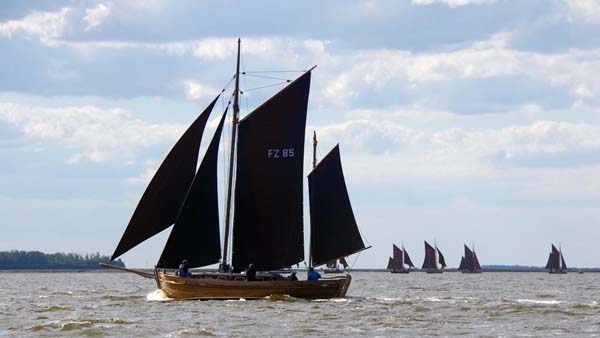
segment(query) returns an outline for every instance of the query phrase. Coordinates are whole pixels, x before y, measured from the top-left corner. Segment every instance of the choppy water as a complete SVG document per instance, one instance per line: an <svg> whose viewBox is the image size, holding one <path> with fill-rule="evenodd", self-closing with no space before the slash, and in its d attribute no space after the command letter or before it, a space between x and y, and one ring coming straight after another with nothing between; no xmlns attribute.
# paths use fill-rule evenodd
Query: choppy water
<svg viewBox="0 0 600 338"><path fill-rule="evenodd" d="M172 337L197 336L278 336L455 337L600 337L600 274L585 274L551 275L544 273L486 273L479 275L448 273L437 275L414 273L407 275L383 273L353 273L353 283L346 299L310 301L281 297L252 301L165 301L152 280L125 273L90 272L86 273L0 273L0 337L51 337L60 336L83 337L139 337L143 336Z"/></svg>

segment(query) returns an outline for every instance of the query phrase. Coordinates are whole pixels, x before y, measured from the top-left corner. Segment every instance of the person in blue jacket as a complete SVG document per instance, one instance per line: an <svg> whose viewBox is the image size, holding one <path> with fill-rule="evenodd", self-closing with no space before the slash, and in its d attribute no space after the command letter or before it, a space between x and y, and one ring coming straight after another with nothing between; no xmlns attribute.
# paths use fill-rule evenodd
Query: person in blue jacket
<svg viewBox="0 0 600 338"><path fill-rule="evenodd" d="M321 276L318 272L314 271L314 268L310 267L308 272L307 275L307 280L310 281L315 281L320 279L321 277Z"/></svg>
<svg viewBox="0 0 600 338"><path fill-rule="evenodd" d="M179 267L178 274L181 277L190 277L191 275L189 272L188 264L188 260L186 259L184 259L180 265Z"/></svg>

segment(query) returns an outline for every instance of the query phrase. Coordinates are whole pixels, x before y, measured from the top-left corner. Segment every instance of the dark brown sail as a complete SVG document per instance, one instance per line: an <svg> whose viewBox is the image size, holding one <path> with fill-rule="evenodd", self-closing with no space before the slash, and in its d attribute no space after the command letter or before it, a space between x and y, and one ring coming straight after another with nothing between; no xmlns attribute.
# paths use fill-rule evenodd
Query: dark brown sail
<svg viewBox="0 0 600 338"><path fill-rule="evenodd" d="M404 258L404 264L408 265L409 267L413 268L415 267L408 254L405 248L403 248Z"/></svg>
<svg viewBox="0 0 600 338"><path fill-rule="evenodd" d="M473 251L473 265L475 270L477 271L482 269L477 256L475 251Z"/></svg>
<svg viewBox="0 0 600 338"><path fill-rule="evenodd" d="M191 185L173 228L157 265L160 268L177 268L183 259L188 259L188 267L199 267L217 263L221 257L219 226L219 213L217 183L217 170L219 143L227 111L223 114L209 146Z"/></svg>
<svg viewBox="0 0 600 338"><path fill-rule="evenodd" d="M395 262L392 257L389 257L388 262L386 269L390 270L397 269L399 269L398 268Z"/></svg>
<svg viewBox="0 0 600 338"><path fill-rule="evenodd" d="M146 189L116 249L110 260L115 259L147 239L162 231L174 223L190 185L195 175L201 138L208 118L218 98L217 96L184 133L166 157Z"/></svg>
<svg viewBox="0 0 600 338"><path fill-rule="evenodd" d="M466 261L464 256L462 258L461 256L461 260L458 268L460 270L467 270L467 266Z"/></svg>
<svg viewBox="0 0 600 338"><path fill-rule="evenodd" d="M308 176L310 208L311 232L311 250L313 265L318 266L332 259L344 257L366 249L358 229L349 198L343 174L339 149L339 145L336 145L321 161Z"/></svg>
<svg viewBox="0 0 600 338"><path fill-rule="evenodd" d="M304 260L303 226L303 171L305 128L311 73L307 72L256 109L239 123L236 182L235 187L232 262L235 271L246 269L251 262L259 270L273 270L292 265Z"/></svg>
<svg viewBox="0 0 600 338"><path fill-rule="evenodd" d="M424 261L422 265L422 269L437 269L435 257L435 248L432 247L428 242L424 241L425 247L425 256Z"/></svg>
<svg viewBox="0 0 600 338"><path fill-rule="evenodd" d="M438 255L438 259L439 263L441 266L441 268L445 268L447 266L445 260L445 259L441 251L437 248Z"/></svg>

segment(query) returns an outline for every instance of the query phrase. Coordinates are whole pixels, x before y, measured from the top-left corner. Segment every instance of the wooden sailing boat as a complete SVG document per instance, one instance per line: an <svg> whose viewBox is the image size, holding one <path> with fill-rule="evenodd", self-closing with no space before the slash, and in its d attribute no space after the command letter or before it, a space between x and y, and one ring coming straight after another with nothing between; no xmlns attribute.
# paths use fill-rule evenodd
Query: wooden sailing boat
<svg viewBox="0 0 600 338"><path fill-rule="evenodd" d="M463 273L481 273L481 267L474 249L474 244L472 251L465 243L464 247L464 251L465 251L464 255L461 259L461 261L458 269Z"/></svg>
<svg viewBox="0 0 600 338"><path fill-rule="evenodd" d="M214 99L181 137L167 156L146 189L112 257L115 259L139 244L174 224L156 267L154 276L157 285L168 297L177 299L236 298L258 298L276 294L284 294L301 298L328 298L345 296L351 281L350 275L321 279L317 281L293 281L269 271L291 266L304 260L303 221L303 166L306 117L312 67L241 120L238 117L239 110L240 40L238 46L233 105L232 132L227 191L223 246L221 250L217 180L218 146L228 108L222 114L219 124L197 171L196 170L200 143L205 126L218 97ZM321 265L366 249L357 226L348 196L341 165L338 145L313 169L308 178L309 187L311 232L309 267ZM219 273L201 273L188 278L169 273L170 269L176 269L185 258L190 268L206 266L220 262ZM251 264L258 270L256 281L247 281L241 272ZM231 254L228 250L230 231L233 235Z"/></svg>
<svg viewBox="0 0 600 338"><path fill-rule="evenodd" d="M410 258L403 245L402 250L398 248L394 243L393 245L393 256L389 258L387 268L392 273L409 273L411 268L415 267ZM405 268L406 264L409 268Z"/></svg>
<svg viewBox="0 0 600 338"><path fill-rule="evenodd" d="M558 249L551 243L551 252L549 256L548 261L545 267L547 269L549 269L549 273L554 274L566 274L568 269L563 256L560 244Z"/></svg>
<svg viewBox="0 0 600 338"><path fill-rule="evenodd" d="M425 258L421 269L425 269L427 273L442 273L442 269L446 266L445 258L441 252L438 248L435 242L433 248L428 242L424 241L425 245Z"/></svg>

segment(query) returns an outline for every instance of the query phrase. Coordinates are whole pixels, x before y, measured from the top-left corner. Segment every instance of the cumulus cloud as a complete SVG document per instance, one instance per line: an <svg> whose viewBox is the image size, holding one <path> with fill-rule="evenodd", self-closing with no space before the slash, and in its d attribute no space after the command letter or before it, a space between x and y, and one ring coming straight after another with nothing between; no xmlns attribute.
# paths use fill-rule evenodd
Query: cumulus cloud
<svg viewBox="0 0 600 338"><path fill-rule="evenodd" d="M142 149L173 141L181 134L185 126L174 124L153 124L134 118L130 112L119 108L105 109L93 106L79 106L55 108L27 106L13 103L0 103L0 121L14 125L28 140L44 142L55 142L75 151L69 161L74 162L85 160L100 162L135 158L135 152Z"/></svg>
<svg viewBox="0 0 600 338"><path fill-rule="evenodd" d="M600 22L600 2L596 0L568 0L567 3L571 20L582 20L585 22Z"/></svg>
<svg viewBox="0 0 600 338"><path fill-rule="evenodd" d="M54 39L62 38L67 28L67 22L68 16L72 13L72 9L68 7L65 7L60 10L55 12L34 12L26 16L19 20L11 20L0 23L0 36L4 36L6 38L11 38L16 34L23 33L29 36L38 37L43 43L52 45Z"/></svg>
<svg viewBox="0 0 600 338"><path fill-rule="evenodd" d="M100 27L109 17L111 13L112 5L111 3L98 3L96 7L86 9L86 14L83 18L87 25L86 24L85 30L88 31Z"/></svg>
<svg viewBox="0 0 600 338"><path fill-rule="evenodd" d="M191 100L197 100L205 98L214 98L220 91L209 85L202 84L197 82L193 80L186 80L182 83L184 84L187 98Z"/></svg>
<svg viewBox="0 0 600 338"><path fill-rule="evenodd" d="M423 5L430 5L438 3L442 3L447 5L452 8L460 7L470 5L475 5L490 4L495 2L497 0L412 0L412 4Z"/></svg>

